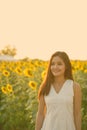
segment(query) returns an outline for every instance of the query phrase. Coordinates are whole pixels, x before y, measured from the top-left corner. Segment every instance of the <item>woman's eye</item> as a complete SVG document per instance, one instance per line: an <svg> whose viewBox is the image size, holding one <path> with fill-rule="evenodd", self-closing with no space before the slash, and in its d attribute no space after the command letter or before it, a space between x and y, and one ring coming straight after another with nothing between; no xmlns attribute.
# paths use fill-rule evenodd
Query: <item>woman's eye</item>
<svg viewBox="0 0 87 130"><path fill-rule="evenodd" d="M57 65L62 65L62 63L58 63Z"/></svg>
<svg viewBox="0 0 87 130"><path fill-rule="evenodd" d="M62 63L51 63L51 65L62 65Z"/></svg>
<svg viewBox="0 0 87 130"><path fill-rule="evenodd" d="M51 65L55 65L55 63L51 63Z"/></svg>

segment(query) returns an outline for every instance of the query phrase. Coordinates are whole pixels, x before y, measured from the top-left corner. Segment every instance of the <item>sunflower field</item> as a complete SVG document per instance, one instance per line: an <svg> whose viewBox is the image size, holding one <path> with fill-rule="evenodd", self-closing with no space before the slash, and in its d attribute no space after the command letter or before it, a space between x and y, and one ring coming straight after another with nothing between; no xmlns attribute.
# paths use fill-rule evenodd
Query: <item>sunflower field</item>
<svg viewBox="0 0 87 130"><path fill-rule="evenodd" d="M30 61L22 61L24 60L16 61L0 61L0 130L35 130L35 124L37 109L38 105L38 101L37 97L38 89L45 76L48 64L48 61L45 61L37 59L33 60L33 59L28 60ZM82 92L82 130L87 130L87 61L73 60L71 60L72 67L73 71L73 76L76 81L80 84Z"/></svg>

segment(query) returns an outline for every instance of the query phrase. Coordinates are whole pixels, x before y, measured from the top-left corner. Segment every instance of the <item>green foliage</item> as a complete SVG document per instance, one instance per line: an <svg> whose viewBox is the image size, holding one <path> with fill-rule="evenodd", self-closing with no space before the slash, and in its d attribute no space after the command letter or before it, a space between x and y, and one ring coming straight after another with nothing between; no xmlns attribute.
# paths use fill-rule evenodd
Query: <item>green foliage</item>
<svg viewBox="0 0 87 130"><path fill-rule="evenodd" d="M83 71L78 70L74 75L74 79L80 84L82 92L82 130L87 130L87 73L83 73Z"/></svg>
<svg viewBox="0 0 87 130"><path fill-rule="evenodd" d="M47 68L48 63L44 61L41 61L36 59L36 60L25 61L13 62L0 62L0 68L1 66L0 73L0 130L34 130L35 128L35 123L37 110L38 104L37 93L38 95L38 89L42 81L43 80L41 76L42 72L46 70ZM81 69L80 68L74 71L73 75L75 80L81 85L82 93L82 130L87 130L87 73L83 72L85 71ZM29 82L30 82L33 81L38 84L36 85L38 86L29 86ZM12 87L12 91L10 91L11 89L8 89L8 92L6 86L8 84L10 84ZM9 73L9 75L4 75L3 72L7 70ZM24 73L27 68L29 70L27 76L27 73ZM6 88L6 91L2 91L2 87ZM86 65L82 68L86 68L87 67L87 63ZM75 69L75 63L73 67ZM18 69L18 71L14 71L17 69ZM31 74L33 75L30 75Z"/></svg>

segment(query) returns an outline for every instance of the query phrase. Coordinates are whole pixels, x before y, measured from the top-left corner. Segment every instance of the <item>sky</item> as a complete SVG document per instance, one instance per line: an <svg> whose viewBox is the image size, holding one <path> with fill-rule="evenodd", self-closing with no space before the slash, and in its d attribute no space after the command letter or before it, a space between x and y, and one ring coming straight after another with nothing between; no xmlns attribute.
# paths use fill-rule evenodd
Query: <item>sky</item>
<svg viewBox="0 0 87 130"><path fill-rule="evenodd" d="M23 58L28 57L32 59L36 58L44 60L48 60L55 51L64 51L69 55L70 59L72 59L77 60L75 59L83 60L87 60L87 0L35 0L1 0L0 3L0 50L4 48L5 46L10 45L16 48L17 49L17 53L15 57L16 58Z"/></svg>

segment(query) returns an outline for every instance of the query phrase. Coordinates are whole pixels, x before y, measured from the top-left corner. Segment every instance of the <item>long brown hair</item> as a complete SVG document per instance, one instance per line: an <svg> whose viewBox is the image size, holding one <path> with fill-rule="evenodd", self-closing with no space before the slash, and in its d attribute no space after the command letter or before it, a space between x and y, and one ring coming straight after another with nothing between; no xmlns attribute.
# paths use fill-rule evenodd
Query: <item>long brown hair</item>
<svg viewBox="0 0 87 130"><path fill-rule="evenodd" d="M51 64L52 60L55 56L59 56L63 61L65 64L65 69L66 67L64 75L66 80L67 79L72 79L73 81L72 68L71 63L69 58L67 54L64 52L58 51L56 52L51 56L48 67L47 73L45 79L42 83L39 89L38 93L38 97L39 99L41 95L48 95L50 90L51 85L54 81L54 77L52 73L50 67L51 69Z"/></svg>

